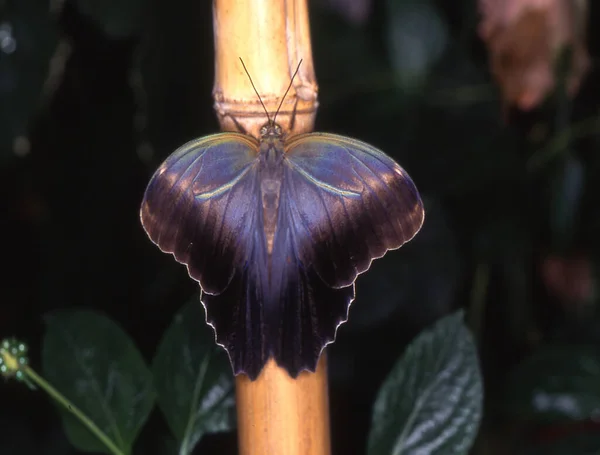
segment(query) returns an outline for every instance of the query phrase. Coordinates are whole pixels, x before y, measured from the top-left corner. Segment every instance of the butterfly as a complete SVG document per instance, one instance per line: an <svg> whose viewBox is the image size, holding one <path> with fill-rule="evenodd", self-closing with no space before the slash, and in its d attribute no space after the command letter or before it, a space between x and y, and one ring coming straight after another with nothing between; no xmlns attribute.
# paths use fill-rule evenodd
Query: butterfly
<svg viewBox="0 0 600 455"><path fill-rule="evenodd" d="M141 206L141 222L150 239L164 252L173 254L177 261L186 265L190 276L199 283L207 322L214 329L217 343L227 351L235 374L244 373L254 380L271 357L294 378L303 370L315 371L322 350L335 339L337 328L347 320L350 305L355 295L354 283L358 275L368 270L372 261L412 239L422 226L425 211L419 193L409 175L388 155L365 142L330 133L309 133L288 137L266 110L267 122L261 129L259 139L243 133L227 132L210 135L189 142L179 148L162 163L149 182Z"/></svg>

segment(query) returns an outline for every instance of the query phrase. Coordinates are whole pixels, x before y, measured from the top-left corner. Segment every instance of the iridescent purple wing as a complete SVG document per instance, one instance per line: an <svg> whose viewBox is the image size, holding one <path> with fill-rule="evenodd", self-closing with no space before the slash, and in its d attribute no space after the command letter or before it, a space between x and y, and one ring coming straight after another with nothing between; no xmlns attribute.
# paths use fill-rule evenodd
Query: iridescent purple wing
<svg viewBox="0 0 600 455"><path fill-rule="evenodd" d="M268 252L265 236L257 142L249 136L229 133L210 136L184 145L170 156L155 173L147 188L141 210L142 222L149 236L162 250L173 254L178 261L187 265L190 276L200 283L208 322L215 328L217 342L227 350L235 373L245 372L254 380L270 355L294 377L302 370L314 370L322 349L335 338L336 328L347 318L348 308L354 296L354 279L367 269L374 258L380 257L389 249L397 248L416 234L423 222L423 207L417 191L407 174L389 157L369 145L340 136L324 134L309 134L296 137L286 143L277 222L272 252Z"/></svg>
<svg viewBox="0 0 600 455"><path fill-rule="evenodd" d="M352 285L338 289L330 286L316 273L315 266L303 253L306 248L306 230L294 223L299 219L291 214L297 211L296 202L284 193L281 198L279 219L273 247L270 290L266 304L267 311L269 349L278 364L287 370L294 379L303 370L315 371L319 357L324 347L334 339L337 326L346 320L349 306L354 297L354 289Z"/></svg>
<svg viewBox="0 0 600 455"><path fill-rule="evenodd" d="M202 301L206 309L207 321L215 328L217 342L228 350L235 372L251 371L264 363L267 357L262 313L263 285L260 268L252 266L256 263L267 263L262 257L265 251L259 192L260 185L257 181L258 143L251 137L235 133L224 133L209 136L187 143L174 152L158 169L149 183L141 206L141 221L149 237L163 252L172 253L178 262L186 264L191 277L198 281L203 292Z"/></svg>
<svg viewBox="0 0 600 455"><path fill-rule="evenodd" d="M287 306L280 305L278 329L281 336L273 349L276 360L294 374L303 369L314 370L321 351L326 345L334 340L337 327L346 320L349 306L354 297L353 283L358 275L368 269L373 260L382 256L389 250L398 248L411 239L421 227L424 217L422 201L414 184L406 172L388 156L368 144L342 136L318 133L295 136L285 144L285 169L281 197L280 216L273 253L273 269L281 272L281 283L272 287L280 292L279 302L288 302Z"/></svg>
<svg viewBox="0 0 600 455"><path fill-rule="evenodd" d="M367 270L373 259L382 257L388 250L397 249L412 238L421 228L424 218L424 208L419 194L409 175L392 159L379 150L363 142L338 135L319 133L296 136L286 143L286 151L285 198L290 200L290 220L297 230L298 245L303 262L313 264L317 272L327 285L337 288L350 286L359 274Z"/></svg>

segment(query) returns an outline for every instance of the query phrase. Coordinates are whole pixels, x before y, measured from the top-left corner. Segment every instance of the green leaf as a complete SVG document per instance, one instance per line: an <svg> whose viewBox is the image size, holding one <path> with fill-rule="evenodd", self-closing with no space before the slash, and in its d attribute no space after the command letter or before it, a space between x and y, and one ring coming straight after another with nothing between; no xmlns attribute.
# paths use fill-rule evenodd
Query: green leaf
<svg viewBox="0 0 600 455"><path fill-rule="evenodd" d="M596 418L600 407L600 354L594 346L563 346L557 345L545 347L536 352L518 366L510 375L507 382L507 393L503 401L503 407L506 414L520 419L547 422L582 420Z"/></svg>
<svg viewBox="0 0 600 455"><path fill-rule="evenodd" d="M189 303L175 316L174 320L162 339L153 363L154 378L158 395L158 402L173 433L180 444L180 454L189 454L205 433L228 431L235 427L235 402L233 394L233 376L225 352L215 344L213 331L206 323L200 300L196 299Z"/></svg>
<svg viewBox="0 0 600 455"><path fill-rule="evenodd" d="M380 389L375 403L368 445L368 455L401 454L467 454L476 436L482 411L482 385L475 343L463 320L463 313L460 311L439 321L431 328L422 333L410 344L402 358L398 361Z"/></svg>
<svg viewBox="0 0 600 455"><path fill-rule="evenodd" d="M145 16L145 10L148 2L141 0L77 0L77 3L79 11L94 20L109 38L121 39L140 34Z"/></svg>
<svg viewBox="0 0 600 455"><path fill-rule="evenodd" d="M153 407L155 396L152 384L152 376L142 357L127 334L110 319L93 311L82 310L53 312L47 319L47 329L43 344L43 369L46 379L84 413L126 454L131 453L133 443ZM61 409L65 428L68 438L75 447L82 451L112 453L71 414Z"/></svg>

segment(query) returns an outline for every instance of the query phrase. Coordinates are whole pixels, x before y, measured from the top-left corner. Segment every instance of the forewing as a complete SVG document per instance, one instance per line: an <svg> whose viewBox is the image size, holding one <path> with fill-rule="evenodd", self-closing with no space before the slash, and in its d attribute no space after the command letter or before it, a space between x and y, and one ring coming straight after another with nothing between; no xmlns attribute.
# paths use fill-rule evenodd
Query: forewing
<svg viewBox="0 0 600 455"><path fill-rule="evenodd" d="M286 143L286 156L284 196L290 202L288 218L297 233L296 243L300 262L311 265L326 284L338 288L350 286L359 274L368 269L373 259L383 256L387 250L399 248L416 234L423 223L424 211L420 196L410 177L396 162L379 150L365 143L341 136L321 133L314 133L294 137Z"/></svg>
<svg viewBox="0 0 600 455"><path fill-rule="evenodd" d="M203 291L209 294L219 294L227 287L237 267L245 261L252 238L250 234L256 225L256 185L257 141L247 136L234 133L224 133L205 137L185 144L168 157L156 172L148 184L141 207L141 220L144 228L152 241L158 245L162 251L172 253L178 261L187 265L190 276L199 282Z"/></svg>

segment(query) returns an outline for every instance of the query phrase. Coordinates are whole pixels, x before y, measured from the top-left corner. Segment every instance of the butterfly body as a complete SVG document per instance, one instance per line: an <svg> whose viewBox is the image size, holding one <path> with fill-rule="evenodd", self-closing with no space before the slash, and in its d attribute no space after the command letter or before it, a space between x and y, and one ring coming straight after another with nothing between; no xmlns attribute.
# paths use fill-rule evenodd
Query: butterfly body
<svg viewBox="0 0 600 455"><path fill-rule="evenodd" d="M259 166L258 175L260 182L260 186L263 216L263 226L265 234L268 254L272 254L273 242L277 226L279 203L284 170L284 144L280 134L277 136L274 131L270 133L265 132L263 139L259 146Z"/></svg>
<svg viewBox="0 0 600 455"><path fill-rule="evenodd" d="M357 276L367 270L373 260L411 239L421 227L424 215L421 199L411 179L399 165L382 152L360 141L332 134L314 133L285 138L278 124L270 122L261 130L260 140L238 133L221 133L190 142L179 148L157 170L147 188L141 210L142 223L151 240L188 267L188 272L201 286L207 321L215 330L217 342L227 350L235 373L246 372L253 380L271 356L294 377L302 370L314 370L322 349L334 339L338 326L346 320L350 304L354 298L354 282Z"/></svg>

